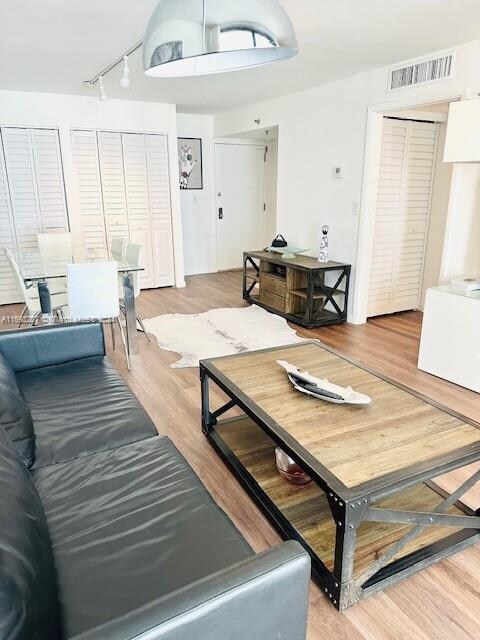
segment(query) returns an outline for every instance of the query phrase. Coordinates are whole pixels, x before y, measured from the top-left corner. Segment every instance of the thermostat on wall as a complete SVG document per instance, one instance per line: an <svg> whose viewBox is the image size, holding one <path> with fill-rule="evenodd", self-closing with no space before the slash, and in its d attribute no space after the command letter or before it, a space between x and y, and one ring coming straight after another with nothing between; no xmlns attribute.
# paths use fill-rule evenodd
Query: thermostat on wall
<svg viewBox="0 0 480 640"><path fill-rule="evenodd" d="M339 179L343 178L343 168L340 166L334 166L332 170L332 177L335 179Z"/></svg>
<svg viewBox="0 0 480 640"><path fill-rule="evenodd" d="M480 290L480 276L474 276L470 277L466 276L464 277L456 277L451 280L451 285L456 288L465 291L469 291Z"/></svg>

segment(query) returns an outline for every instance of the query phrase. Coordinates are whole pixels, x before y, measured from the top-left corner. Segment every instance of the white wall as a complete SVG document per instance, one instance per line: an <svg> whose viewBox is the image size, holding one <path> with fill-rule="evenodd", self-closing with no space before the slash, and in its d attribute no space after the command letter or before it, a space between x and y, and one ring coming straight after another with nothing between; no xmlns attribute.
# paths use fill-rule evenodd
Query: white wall
<svg viewBox="0 0 480 640"><path fill-rule="evenodd" d="M431 209L426 246L421 298L421 308L423 309L426 291L430 287L437 286L440 282L440 277L447 219L449 207L452 176L452 165L443 162L443 152L444 152L447 123L439 123L437 152L431 202Z"/></svg>
<svg viewBox="0 0 480 640"><path fill-rule="evenodd" d="M467 275L480 275L480 164L455 164L453 171L450 199L440 277L440 284L447 284L452 277Z"/></svg>
<svg viewBox="0 0 480 640"><path fill-rule="evenodd" d="M266 243L270 243L277 234L277 204L278 178L277 174L278 170L278 140L270 140L266 143L268 148L266 168Z"/></svg>
<svg viewBox="0 0 480 640"><path fill-rule="evenodd" d="M213 117L208 115L183 114L179 112L177 119L178 137L202 138L203 155L203 190L182 190L180 194L182 217L185 268L185 275L208 273L216 271L216 221L215 217Z"/></svg>
<svg viewBox="0 0 480 640"><path fill-rule="evenodd" d="M175 282L177 286L185 286L184 274L182 230L178 181L178 168L176 111L175 105L116 100L101 102L95 97L91 97L6 91L0 91L0 125L12 126L50 127L59 129L63 160L68 209L72 232L78 239L80 232L72 157L70 133L71 128L85 128L152 133L164 133L168 135L170 172L171 178L171 197L175 271Z"/></svg>
<svg viewBox="0 0 480 640"><path fill-rule="evenodd" d="M215 136L226 136L253 129L255 119L261 118L261 128L279 126L278 158L277 230L287 236L291 242L311 247L313 256L317 253L322 224L329 224L331 259L353 263L353 280L356 276L356 262L359 227L358 205L362 197L365 141L368 110L383 111L448 100L460 96L467 86L479 86L478 63L480 56L480 40L457 47L455 77L448 81L387 93L388 69L382 68L299 93L219 114L215 118ZM343 167L344 178L340 180L332 179L332 168L335 164ZM353 295L350 300L349 319L356 320Z"/></svg>

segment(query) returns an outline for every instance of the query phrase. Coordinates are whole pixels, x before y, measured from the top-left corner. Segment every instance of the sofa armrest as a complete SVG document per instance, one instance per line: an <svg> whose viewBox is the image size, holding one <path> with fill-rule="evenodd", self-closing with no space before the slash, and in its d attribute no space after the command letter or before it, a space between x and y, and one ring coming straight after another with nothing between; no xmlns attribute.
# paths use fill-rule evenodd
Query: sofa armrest
<svg viewBox="0 0 480 640"><path fill-rule="evenodd" d="M0 332L0 352L7 360L14 371L18 372L67 362L88 357L105 355L105 349L103 327L100 322L87 324L74 324L52 325L5 332Z"/></svg>
<svg viewBox="0 0 480 640"><path fill-rule="evenodd" d="M306 634L310 572L310 558L297 542L288 542L176 591L113 621L77 636L73 640L203 640L305 640Z"/></svg>

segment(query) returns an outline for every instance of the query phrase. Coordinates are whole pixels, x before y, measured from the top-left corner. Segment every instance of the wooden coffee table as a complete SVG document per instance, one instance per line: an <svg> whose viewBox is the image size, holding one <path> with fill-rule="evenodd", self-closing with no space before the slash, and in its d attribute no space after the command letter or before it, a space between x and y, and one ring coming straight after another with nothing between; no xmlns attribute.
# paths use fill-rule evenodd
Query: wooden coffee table
<svg viewBox="0 0 480 640"><path fill-rule="evenodd" d="M445 494L432 480L439 475L480 460L480 425L442 407L315 342L202 361L200 367L202 390L202 427L206 436L240 481L285 538L298 539L311 556L313 575L336 607L342 610L370 594L478 541L480 532L480 516L458 501L480 478L479 470L451 494ZM275 362L282 358L317 376L370 395L373 403L368 406L335 405L303 395L293 389L283 369ZM276 470L274 450L278 444L312 477L313 482L304 487L291 486ZM230 399L217 410L211 410L209 402L209 386L213 381ZM237 415L228 418L226 414L233 409Z"/></svg>

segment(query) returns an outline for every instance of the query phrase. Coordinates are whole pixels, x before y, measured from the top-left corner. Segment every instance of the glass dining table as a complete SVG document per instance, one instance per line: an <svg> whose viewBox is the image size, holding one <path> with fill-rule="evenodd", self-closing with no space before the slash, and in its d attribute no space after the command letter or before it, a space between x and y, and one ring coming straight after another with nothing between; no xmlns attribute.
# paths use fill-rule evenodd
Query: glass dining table
<svg viewBox="0 0 480 640"><path fill-rule="evenodd" d="M46 257L37 250L26 251L20 253L19 267L21 275L27 288L34 286L38 288L41 311L45 322L53 322L52 305L49 287L49 280L66 277L68 264L103 262L107 260L104 253L93 250L80 248L72 250L72 254L64 256ZM137 326L135 302L134 274L145 269L137 264L130 264L124 258L116 260L123 287L123 302L125 311L127 342L128 351L130 355L138 354L137 339Z"/></svg>

